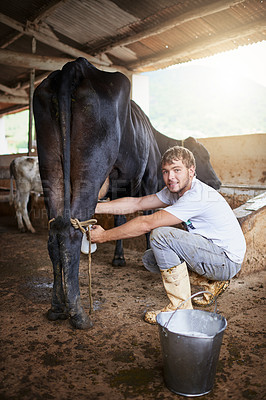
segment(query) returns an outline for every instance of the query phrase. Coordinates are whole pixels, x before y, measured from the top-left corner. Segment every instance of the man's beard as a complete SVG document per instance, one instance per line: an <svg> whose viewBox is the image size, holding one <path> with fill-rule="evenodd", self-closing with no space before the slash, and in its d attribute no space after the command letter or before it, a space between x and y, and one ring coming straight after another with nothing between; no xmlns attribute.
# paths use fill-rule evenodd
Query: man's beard
<svg viewBox="0 0 266 400"><path fill-rule="evenodd" d="M173 193L179 196L180 198L180 195L185 188L189 185L189 172L187 172L187 177L186 181L178 191L172 191L169 189L171 193Z"/></svg>

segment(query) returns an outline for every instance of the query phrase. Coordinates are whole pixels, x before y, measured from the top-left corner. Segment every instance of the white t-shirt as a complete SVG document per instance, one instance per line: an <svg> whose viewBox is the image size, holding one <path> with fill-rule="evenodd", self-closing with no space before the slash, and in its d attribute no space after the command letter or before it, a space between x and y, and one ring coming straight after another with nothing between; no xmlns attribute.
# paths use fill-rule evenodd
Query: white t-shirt
<svg viewBox="0 0 266 400"><path fill-rule="evenodd" d="M224 198L215 190L209 186L203 183L194 177L192 183L191 189L187 191L179 199L177 194L170 192L166 186L160 192L156 193L157 197L164 203L170 205L163 209L172 214L182 221L186 224L189 232L198 234L210 240L215 244L222 248L231 261L239 264L243 261L246 249L246 244L244 236L240 226L231 208Z"/></svg>

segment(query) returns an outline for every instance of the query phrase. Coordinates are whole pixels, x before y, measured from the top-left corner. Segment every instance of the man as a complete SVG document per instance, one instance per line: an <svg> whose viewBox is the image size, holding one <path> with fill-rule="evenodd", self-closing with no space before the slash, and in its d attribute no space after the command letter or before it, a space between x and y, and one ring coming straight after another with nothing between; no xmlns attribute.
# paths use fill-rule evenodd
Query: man
<svg viewBox="0 0 266 400"><path fill-rule="evenodd" d="M244 236L235 215L226 201L217 191L195 178L195 160L193 154L185 148L176 146L167 150L162 158L162 174L166 186L158 193L138 198L124 198L104 203L99 203L96 208L96 213L127 214L142 210L161 209L150 215L137 217L118 227L106 230L96 224L91 232L92 243L101 243L113 240L131 238L147 233L151 231L150 243L151 249L146 251L143 258L144 266L149 270L155 272L160 271L165 289L170 303L161 310L146 312L144 321L155 324L157 313L174 310L178 307L188 309L193 308L190 300L183 302L191 296L190 282L201 286L217 297L229 284L229 280L239 272L245 254L246 246ZM198 305L209 305L213 296L204 293L204 297L193 301ZM179 229L173 226L181 223L185 224L187 230Z"/></svg>

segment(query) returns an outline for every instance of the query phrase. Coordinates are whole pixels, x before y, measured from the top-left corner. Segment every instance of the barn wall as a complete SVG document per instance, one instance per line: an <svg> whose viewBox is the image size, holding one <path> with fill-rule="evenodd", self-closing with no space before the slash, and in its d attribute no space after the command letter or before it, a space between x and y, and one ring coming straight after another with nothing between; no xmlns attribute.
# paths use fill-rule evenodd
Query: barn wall
<svg viewBox="0 0 266 400"><path fill-rule="evenodd" d="M266 239L264 234L266 215L266 192L258 196L247 203L234 210L235 214L239 221L245 237L247 248L245 257L240 274L243 275L265 269L265 259Z"/></svg>
<svg viewBox="0 0 266 400"><path fill-rule="evenodd" d="M265 154L266 144L266 134L250 134L252 135L247 135L220 137L202 138L198 140L207 148L210 153L213 167L223 184L261 186L266 186L266 158ZM3 168L7 169L12 159L23 154L11 155L0 155L0 170Z"/></svg>
<svg viewBox="0 0 266 400"><path fill-rule="evenodd" d="M265 154L266 146L266 134L251 134L249 135L245 135L221 137L215 137L198 139L208 150L211 156L211 160L213 167L223 184L242 185L256 185L254 186L262 185L266 186L266 158Z"/></svg>

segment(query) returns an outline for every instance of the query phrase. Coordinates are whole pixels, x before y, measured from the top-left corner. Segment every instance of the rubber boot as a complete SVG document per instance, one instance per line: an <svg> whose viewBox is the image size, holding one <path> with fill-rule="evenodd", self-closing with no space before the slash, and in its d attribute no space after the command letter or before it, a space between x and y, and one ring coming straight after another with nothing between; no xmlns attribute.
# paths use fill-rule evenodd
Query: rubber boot
<svg viewBox="0 0 266 400"><path fill-rule="evenodd" d="M198 274L194 272L190 272L189 276L191 284L202 287L204 291L205 290L208 291L213 294L205 293L199 296L194 297L192 300L193 304L197 306L203 307L208 306L212 304L215 298L222 294L230 284L230 280L224 281L214 281L199 275Z"/></svg>
<svg viewBox="0 0 266 400"><path fill-rule="evenodd" d="M156 317L160 312L175 311L180 305L184 300L188 299L191 295L190 283L189 278L188 271L185 261L181 264L173 267L167 270L161 271L161 274L165 290L170 302L168 305L161 310L153 311L149 311L145 313L144 317L144 321L151 324L156 324ZM190 299L179 308L181 309L193 309L191 299Z"/></svg>

